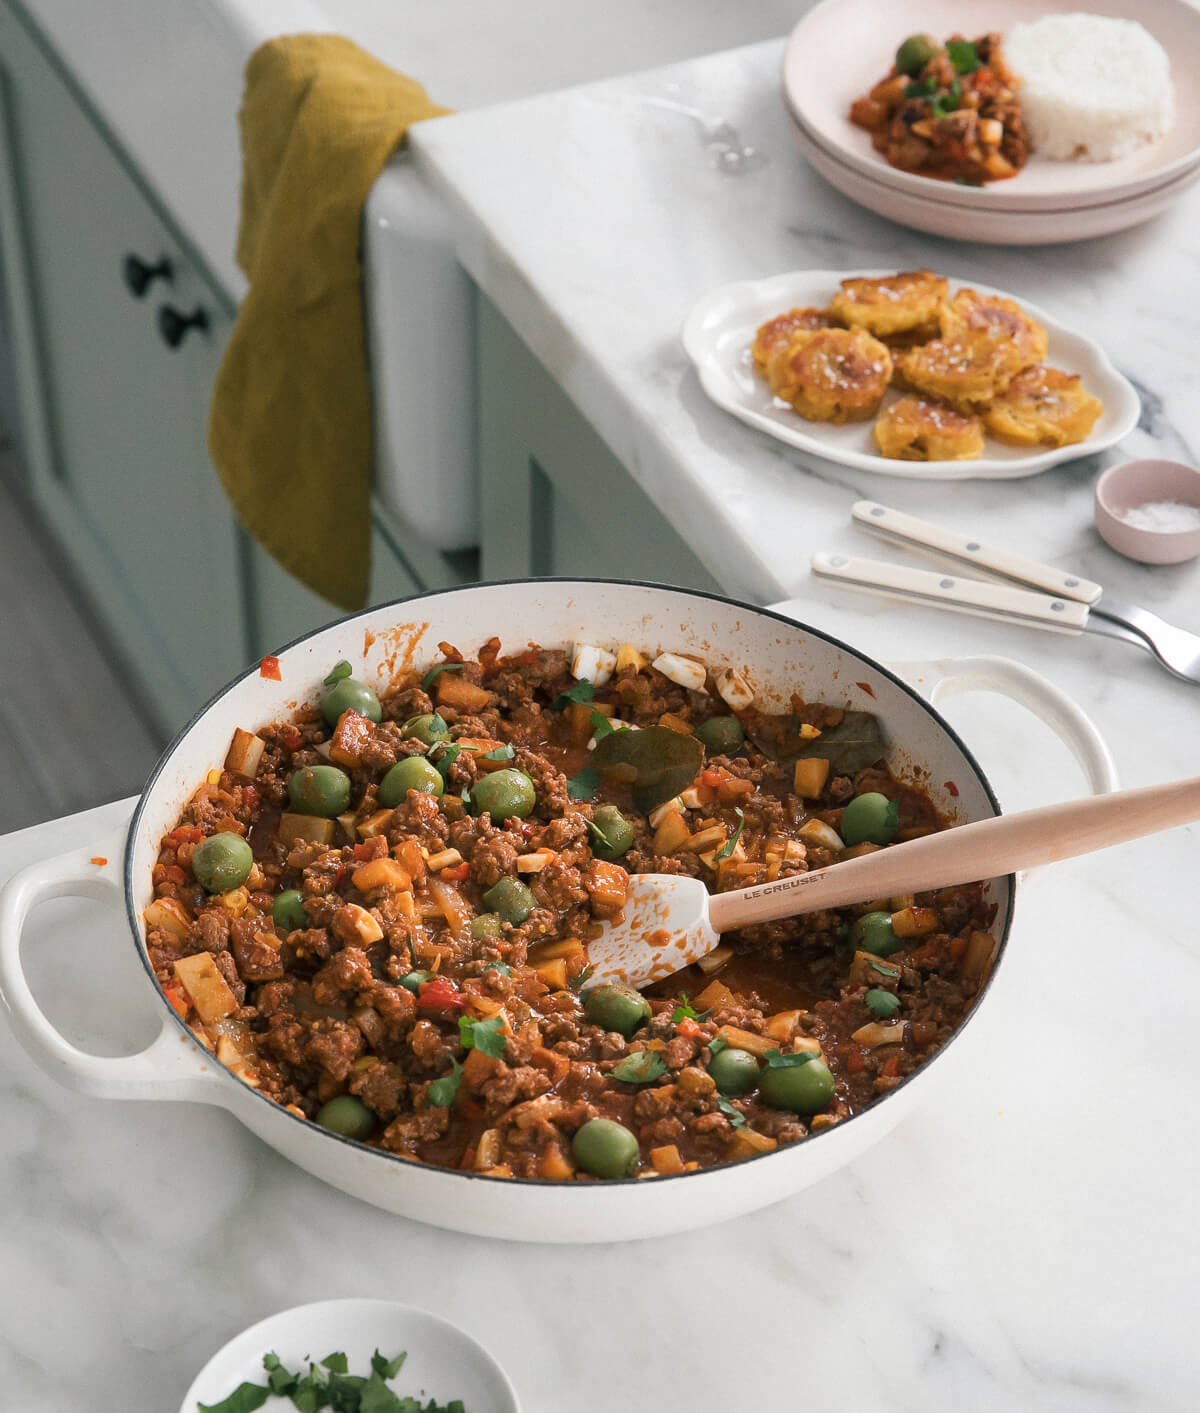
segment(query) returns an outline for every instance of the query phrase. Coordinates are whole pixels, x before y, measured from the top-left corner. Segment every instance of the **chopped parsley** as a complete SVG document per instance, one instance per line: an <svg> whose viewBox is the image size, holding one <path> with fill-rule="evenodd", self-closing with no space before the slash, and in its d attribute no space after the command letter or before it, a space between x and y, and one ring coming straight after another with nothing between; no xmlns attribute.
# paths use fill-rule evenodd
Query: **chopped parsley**
<svg viewBox="0 0 1200 1413"><path fill-rule="evenodd" d="M500 762L512 760L515 754L514 746L508 742L479 756L481 761L495 761Z"/></svg>
<svg viewBox="0 0 1200 1413"><path fill-rule="evenodd" d="M680 1002L674 1009L671 1017L672 1023L678 1025L682 1020L687 1019L698 1021L705 1021L712 1013L711 1008L701 1013L697 1013L686 993L682 993ZM722 1042L722 1047L726 1042Z"/></svg>
<svg viewBox="0 0 1200 1413"><path fill-rule="evenodd" d="M568 798L575 800L591 800L599 787L599 776L597 771L589 767L582 770L576 775L568 779L567 784Z"/></svg>
<svg viewBox="0 0 1200 1413"><path fill-rule="evenodd" d="M460 1042L465 1050L477 1049L483 1054L492 1058L503 1058L507 1051L507 1039L503 1032L504 1019L502 1015L498 1014L487 1020L480 1020L462 1016L458 1021Z"/></svg>
<svg viewBox="0 0 1200 1413"><path fill-rule="evenodd" d="M730 1122L735 1129L746 1126L746 1120L743 1114L724 1096L718 1096L717 1103L718 1109Z"/></svg>
<svg viewBox="0 0 1200 1413"><path fill-rule="evenodd" d="M662 1077L667 1071L667 1065L659 1051L643 1050L628 1056L617 1063L610 1072L612 1077L626 1083L635 1084L648 1084Z"/></svg>
<svg viewBox="0 0 1200 1413"><path fill-rule="evenodd" d="M909 98L929 97L936 92L937 82L933 75L921 80L915 81L907 85L904 91L904 97Z"/></svg>
<svg viewBox="0 0 1200 1413"><path fill-rule="evenodd" d="M333 668L323 682L324 686L333 686L338 682L352 675L352 667L348 660L340 660Z"/></svg>
<svg viewBox="0 0 1200 1413"><path fill-rule="evenodd" d="M463 670L467 664L463 662L447 662L436 665L428 671L422 679L421 688L427 692L438 676L447 671L454 672Z"/></svg>
<svg viewBox="0 0 1200 1413"><path fill-rule="evenodd" d="M365 1376L349 1374L347 1357L344 1352L333 1352L317 1363L309 1363L307 1373L289 1371L274 1352L265 1355L262 1361L268 1380L266 1385L243 1383L219 1404L197 1404L200 1413L250 1413L262 1407L269 1397L288 1398L299 1413L317 1413L328 1408L333 1413L466 1413L462 1401L457 1399L443 1404L432 1398L426 1404L411 1396L400 1397L387 1384L398 1374L407 1357L406 1351L388 1359L376 1349L371 1359L371 1373Z"/></svg>
<svg viewBox="0 0 1200 1413"><path fill-rule="evenodd" d="M449 785L448 772L449 767L461 753L463 748L456 743L444 743L436 747L437 755L434 759L432 750L427 758L431 759L442 778L444 787Z"/></svg>
<svg viewBox="0 0 1200 1413"><path fill-rule="evenodd" d="M561 710L571 703L585 703L592 700L595 695L595 689L591 682L584 680L580 680L571 687L558 694L550 704L553 709Z"/></svg>
<svg viewBox="0 0 1200 1413"><path fill-rule="evenodd" d="M737 829L716 854L715 858L718 862L732 856L738 844L744 828L745 820L743 811L739 808L735 808L735 812L740 820Z"/></svg>
<svg viewBox="0 0 1200 1413"><path fill-rule="evenodd" d="M933 116L940 119L945 117L950 113L958 109L962 96L962 86L960 80L956 77L945 93L935 95L929 100Z"/></svg>
<svg viewBox="0 0 1200 1413"><path fill-rule="evenodd" d="M711 1059L729 1047L729 1042L725 1037L718 1035L708 1042L708 1047Z"/></svg>
<svg viewBox="0 0 1200 1413"><path fill-rule="evenodd" d="M871 969L881 975L890 978L895 978L899 976L900 972L899 968L891 966L879 960L872 960L869 964Z"/></svg>
<svg viewBox="0 0 1200 1413"><path fill-rule="evenodd" d="M882 1020L892 1018L900 1008L901 1004L899 997L888 991L880 988L873 988L868 990L864 998L865 1005L875 1017Z"/></svg>
<svg viewBox="0 0 1200 1413"><path fill-rule="evenodd" d="M593 738L598 742L618 729L628 729L613 725L609 718L602 713L594 710L591 714L590 721L593 728Z"/></svg>
<svg viewBox="0 0 1200 1413"><path fill-rule="evenodd" d="M427 1091L428 1102L437 1107L449 1107L455 1100L461 1081L463 1067L458 1061L451 1059L452 1068L451 1073L429 1084Z"/></svg>
<svg viewBox="0 0 1200 1413"><path fill-rule="evenodd" d="M767 1067L771 1069L798 1068L818 1058L816 1052L800 1051L784 1055L777 1048L767 1051L765 1058Z"/></svg>

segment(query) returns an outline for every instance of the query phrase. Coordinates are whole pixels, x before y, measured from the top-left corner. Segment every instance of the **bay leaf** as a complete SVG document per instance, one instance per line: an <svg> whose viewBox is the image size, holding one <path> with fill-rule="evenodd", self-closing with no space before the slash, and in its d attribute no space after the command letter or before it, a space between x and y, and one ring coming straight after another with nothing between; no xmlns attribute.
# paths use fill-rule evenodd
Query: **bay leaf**
<svg viewBox="0 0 1200 1413"><path fill-rule="evenodd" d="M802 742L802 748L792 754L791 760L814 757L830 760L831 775L854 775L872 765L885 756L887 747L877 717L871 713L848 710L838 725L824 729L816 739Z"/></svg>
<svg viewBox="0 0 1200 1413"><path fill-rule="evenodd" d="M696 738L658 726L652 726L639 731L617 730L599 741L592 755L592 764L595 769L611 778L624 780L633 786L635 807L644 814L677 795L693 783L703 766L704 748Z"/></svg>

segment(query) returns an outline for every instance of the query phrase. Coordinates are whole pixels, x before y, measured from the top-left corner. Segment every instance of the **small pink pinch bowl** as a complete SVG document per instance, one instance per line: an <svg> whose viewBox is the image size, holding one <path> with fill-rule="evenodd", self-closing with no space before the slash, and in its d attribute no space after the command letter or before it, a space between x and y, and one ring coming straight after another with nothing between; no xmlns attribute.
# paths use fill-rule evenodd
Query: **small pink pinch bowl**
<svg viewBox="0 0 1200 1413"><path fill-rule="evenodd" d="M1146 564L1169 564L1185 562L1200 554L1200 529L1143 529L1128 523L1120 517L1133 508L1156 502L1176 502L1200 509L1200 471L1178 461L1144 459L1131 461L1111 467L1098 478L1095 487L1095 523L1102 538L1121 555Z"/></svg>

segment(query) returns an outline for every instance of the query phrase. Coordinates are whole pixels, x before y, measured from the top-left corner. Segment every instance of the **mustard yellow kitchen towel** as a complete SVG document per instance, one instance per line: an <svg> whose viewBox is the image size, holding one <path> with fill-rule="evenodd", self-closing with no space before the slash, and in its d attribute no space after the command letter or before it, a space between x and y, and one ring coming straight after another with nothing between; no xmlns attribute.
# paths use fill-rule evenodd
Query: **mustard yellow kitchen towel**
<svg viewBox="0 0 1200 1413"><path fill-rule="evenodd" d="M243 525L289 572L320 595L349 610L365 605L369 581L372 436L361 283L360 220L368 191L412 123L450 111L433 103L419 83L388 68L342 35L316 34L279 37L264 44L248 60L240 118L243 168L237 259L250 283L217 379L209 421L209 449L221 480Z"/></svg>

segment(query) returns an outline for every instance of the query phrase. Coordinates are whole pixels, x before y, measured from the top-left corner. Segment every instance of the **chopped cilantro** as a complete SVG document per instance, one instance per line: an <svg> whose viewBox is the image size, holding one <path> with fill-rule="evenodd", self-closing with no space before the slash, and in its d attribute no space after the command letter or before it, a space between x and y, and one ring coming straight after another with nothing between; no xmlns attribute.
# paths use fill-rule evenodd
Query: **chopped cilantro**
<svg viewBox="0 0 1200 1413"><path fill-rule="evenodd" d="M735 1129L746 1126L746 1120L743 1114L724 1096L718 1096L717 1103L718 1109L730 1122Z"/></svg>
<svg viewBox="0 0 1200 1413"><path fill-rule="evenodd" d="M199 1413L252 1413L263 1406L272 1391L266 1386L243 1382L225 1399L218 1403L207 1405L198 1402Z"/></svg>
<svg viewBox="0 0 1200 1413"><path fill-rule="evenodd" d="M485 761L504 761L513 760L515 753L514 748L511 743L507 743L481 755L479 759Z"/></svg>
<svg viewBox="0 0 1200 1413"><path fill-rule="evenodd" d="M571 687L558 694L551 703L551 708L561 710L571 703L585 703L592 700L595 695L595 689L591 682L584 680L580 680Z"/></svg>
<svg viewBox="0 0 1200 1413"><path fill-rule="evenodd" d="M699 1014L692 1005L686 993L682 993L680 1002L674 1009L672 1013L672 1023L678 1025L682 1020L687 1019L698 1021L706 1020L711 1014L711 1008Z"/></svg>
<svg viewBox="0 0 1200 1413"><path fill-rule="evenodd" d="M958 74L968 74L975 71L981 67L981 63L975 43L968 40L952 39L946 42L946 51L955 69Z"/></svg>
<svg viewBox="0 0 1200 1413"><path fill-rule="evenodd" d="M460 1041L464 1049L469 1050L473 1048L492 1058L503 1058L507 1051L507 1039L503 1032L504 1019L502 1015L498 1014L487 1020L477 1020L466 1016L458 1018Z"/></svg>
<svg viewBox="0 0 1200 1413"><path fill-rule="evenodd" d="M574 800L591 800L599 786L599 776L597 771L591 768L585 768L575 776L568 779L567 784L568 797Z"/></svg>
<svg viewBox="0 0 1200 1413"><path fill-rule="evenodd" d="M590 718L590 722L593 728L593 737L598 742L618 729L628 729L613 725L609 718L599 711L592 711Z"/></svg>
<svg viewBox="0 0 1200 1413"><path fill-rule="evenodd" d="M909 98L929 97L936 91L937 81L932 75L922 80L915 81L907 85L904 91L904 97Z"/></svg>
<svg viewBox="0 0 1200 1413"><path fill-rule="evenodd" d="M877 1019L888 1019L895 1015L901 1005L900 999L891 992L878 988L873 988L867 991L864 1000L867 1007Z"/></svg>
<svg viewBox="0 0 1200 1413"><path fill-rule="evenodd" d="M891 978L899 977L900 973L899 968L891 966L877 959L869 963L871 969L879 974Z"/></svg>
<svg viewBox="0 0 1200 1413"><path fill-rule="evenodd" d="M352 675L352 667L348 660L340 660L333 668L323 682L324 686L333 686L338 682Z"/></svg>
<svg viewBox="0 0 1200 1413"><path fill-rule="evenodd" d="M502 962L488 962L485 967L485 971L495 971L503 976L512 976L512 971L510 966Z"/></svg>
<svg viewBox="0 0 1200 1413"><path fill-rule="evenodd" d="M718 1035L708 1042L708 1047L711 1059L729 1047L729 1042L725 1037Z"/></svg>
<svg viewBox="0 0 1200 1413"><path fill-rule="evenodd" d="M452 1058L452 1072L429 1084L427 1092L428 1102L436 1107L448 1107L453 1103L459 1089L463 1066Z"/></svg>
<svg viewBox="0 0 1200 1413"><path fill-rule="evenodd" d="M937 118L943 118L958 108L962 97L962 90L961 81L956 77L944 94L938 94L930 99L930 105L933 115Z"/></svg>
<svg viewBox="0 0 1200 1413"><path fill-rule="evenodd" d="M348 1373L348 1360L344 1352L335 1352L320 1361L323 1367L335 1373L344 1374Z"/></svg>
<svg viewBox="0 0 1200 1413"><path fill-rule="evenodd" d="M449 784L448 775L449 766L456 760L463 748L456 743L445 743L436 747L437 752L436 759L431 751L429 756L442 778L444 786Z"/></svg>
<svg viewBox="0 0 1200 1413"><path fill-rule="evenodd" d="M455 663L447 662L436 665L428 671L422 679L421 684L422 689L427 691L439 675L448 671L462 671L466 664L462 662Z"/></svg>
<svg viewBox="0 0 1200 1413"><path fill-rule="evenodd" d="M471 807L471 797L469 787L464 786L460 792L460 800L464 810L469 811Z"/></svg>
<svg viewBox="0 0 1200 1413"><path fill-rule="evenodd" d="M628 1056L617 1063L610 1072L611 1076L623 1082L633 1084L646 1084L655 1081L667 1072L667 1065L659 1051L643 1050Z"/></svg>
<svg viewBox="0 0 1200 1413"><path fill-rule="evenodd" d="M371 1374L365 1377L349 1374L346 1354L339 1352L331 1354L317 1364L309 1363L307 1374L289 1372L273 1352L264 1356L263 1363L269 1382L267 1386L244 1383L220 1404L198 1406L201 1413L252 1413L263 1405L272 1394L289 1398L299 1413L317 1413L328 1408L333 1413L466 1413L462 1401L457 1399L443 1404L432 1398L425 1404L412 1396L401 1398L387 1386L387 1381L395 1377L406 1360L405 1351L388 1360L377 1349L371 1359Z"/></svg>
<svg viewBox="0 0 1200 1413"><path fill-rule="evenodd" d="M739 808L735 808L735 812L738 816L739 822L737 829L716 854L715 858L718 862L732 856L737 846L744 828L745 820L743 811Z"/></svg>
<svg viewBox="0 0 1200 1413"><path fill-rule="evenodd" d="M817 1053L806 1051L800 1051L784 1055L777 1049L770 1049L765 1056L767 1067L772 1069L789 1068L798 1068L818 1058Z"/></svg>
<svg viewBox="0 0 1200 1413"><path fill-rule="evenodd" d="M407 1357L407 1352L403 1352L390 1360L386 1359L377 1349L372 1356L371 1363L373 1372L377 1373L381 1378L390 1380L395 1377Z"/></svg>

